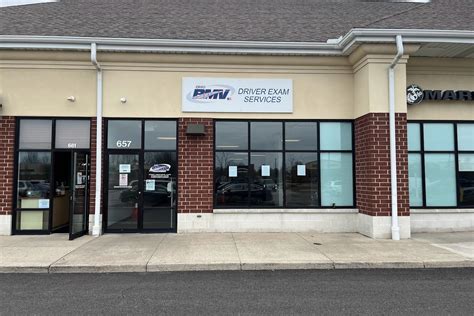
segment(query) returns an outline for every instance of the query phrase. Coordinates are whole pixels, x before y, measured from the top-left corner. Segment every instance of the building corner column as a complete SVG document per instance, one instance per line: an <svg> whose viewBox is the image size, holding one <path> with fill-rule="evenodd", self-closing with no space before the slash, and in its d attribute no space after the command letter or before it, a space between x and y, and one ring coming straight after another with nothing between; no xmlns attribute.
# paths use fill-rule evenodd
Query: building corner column
<svg viewBox="0 0 474 316"><path fill-rule="evenodd" d="M12 231L13 197L14 185L14 154L16 121L14 116L0 116L0 172L2 179L0 183L0 235L11 235Z"/></svg>
<svg viewBox="0 0 474 316"><path fill-rule="evenodd" d="M353 65L354 77L354 121L356 180L356 205L359 211L358 220L358 232L373 238L392 239L392 207L390 154L389 87L387 72L397 52L395 45L376 45L364 44L351 54L349 59ZM401 239L411 238L409 203L408 170L407 127L407 111L405 91L406 87L406 65L409 55L402 55L394 74L395 88L394 94L395 100L395 118L397 182L397 196L398 216ZM407 45L405 52L409 54L415 51L418 47Z"/></svg>

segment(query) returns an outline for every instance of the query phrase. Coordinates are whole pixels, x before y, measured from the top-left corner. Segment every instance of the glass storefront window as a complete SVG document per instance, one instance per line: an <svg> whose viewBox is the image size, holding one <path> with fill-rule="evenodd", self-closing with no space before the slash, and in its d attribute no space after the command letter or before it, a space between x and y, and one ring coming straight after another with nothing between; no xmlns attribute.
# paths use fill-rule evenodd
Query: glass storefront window
<svg viewBox="0 0 474 316"><path fill-rule="evenodd" d="M321 153L321 206L349 206L353 204L353 184L352 176L353 172L352 163L352 153Z"/></svg>
<svg viewBox="0 0 474 316"><path fill-rule="evenodd" d="M425 177L426 199L426 206L456 206L456 187L455 164L454 154L425 154Z"/></svg>
<svg viewBox="0 0 474 316"><path fill-rule="evenodd" d="M352 128L351 123L345 122L321 122L320 125L320 150L352 150Z"/></svg>
<svg viewBox="0 0 474 316"><path fill-rule="evenodd" d="M424 151L454 151L454 129L453 124L447 123L423 123L424 143Z"/></svg>
<svg viewBox="0 0 474 316"><path fill-rule="evenodd" d="M286 201L288 207L303 207L310 206L312 207L319 206L319 201L318 192L319 190L318 157L317 153L295 153L286 153L285 159L286 165Z"/></svg>
<svg viewBox="0 0 474 316"><path fill-rule="evenodd" d="M458 168L459 186L459 202L461 206L474 206L474 154L459 154L458 162L459 170Z"/></svg>
<svg viewBox="0 0 474 316"><path fill-rule="evenodd" d="M350 207L354 205L352 153L352 122L287 121L216 121L215 126L215 195L214 202L216 207L249 208L265 207L269 208L292 207L298 208L327 206L334 207ZM325 143L325 150L317 151L320 143ZM322 164L326 169L322 175ZM250 148L246 145L250 138ZM320 154L324 161L319 161ZM250 124L249 134L246 133ZM323 141L323 137L330 138Z"/></svg>
<svg viewBox="0 0 474 316"><path fill-rule="evenodd" d="M145 121L145 150L176 150L176 121Z"/></svg>
<svg viewBox="0 0 474 316"><path fill-rule="evenodd" d="M52 125L52 120L43 120L23 119L20 120L19 141L19 149L51 149Z"/></svg>
<svg viewBox="0 0 474 316"><path fill-rule="evenodd" d="M408 162L409 184L409 200L410 206L423 206L423 198L422 194L423 190L422 174L421 169L422 171L421 160L421 154L408 154Z"/></svg>
<svg viewBox="0 0 474 316"><path fill-rule="evenodd" d="M474 147L474 124L466 123L408 123L409 174L410 202L410 207L474 207L474 199L471 188L474 187L474 173L471 169L473 164L472 159ZM456 171L456 160L459 165ZM423 130L423 136L419 133Z"/></svg>
<svg viewBox="0 0 474 316"><path fill-rule="evenodd" d="M215 181L216 203L217 206L227 206L244 207L248 205L249 197L249 192L248 187L249 183L248 170L248 152L217 152L215 156Z"/></svg>
<svg viewBox="0 0 474 316"><path fill-rule="evenodd" d="M142 147L141 140L141 136L142 132L141 130L142 122L138 120L112 120L108 122L108 139L107 143L109 149L139 149Z"/></svg>
<svg viewBox="0 0 474 316"><path fill-rule="evenodd" d="M252 152L250 156L250 165L252 174L250 188L250 205L257 206L263 205L268 206L283 207L283 184L282 155L281 153L257 152Z"/></svg>
<svg viewBox="0 0 474 316"><path fill-rule="evenodd" d="M215 126L216 130L216 137L215 141L217 150L248 150L248 122L216 122Z"/></svg>
<svg viewBox="0 0 474 316"><path fill-rule="evenodd" d="M282 122L251 122L251 150L282 150L282 129L283 125Z"/></svg>
<svg viewBox="0 0 474 316"><path fill-rule="evenodd" d="M458 150L461 151L474 151L474 124L470 124L464 123L462 124L458 124L457 126L458 146Z"/></svg>
<svg viewBox="0 0 474 316"><path fill-rule="evenodd" d="M80 148L84 149L90 147L90 120L56 120L55 147L58 148L69 148L67 149Z"/></svg>
<svg viewBox="0 0 474 316"><path fill-rule="evenodd" d="M407 128L408 130L408 150L411 151L417 151L421 150L420 139L420 125L416 123L409 123Z"/></svg>
<svg viewBox="0 0 474 316"><path fill-rule="evenodd" d="M28 231L29 230L48 230L49 222L49 211L41 211L21 210L16 211L16 230Z"/></svg>
<svg viewBox="0 0 474 316"><path fill-rule="evenodd" d="M19 152L18 163L18 175L17 198L17 208L28 209L49 209L50 189L51 159L51 152Z"/></svg>
<svg viewBox="0 0 474 316"><path fill-rule="evenodd" d="M285 122L285 146L286 150L309 150L313 151L317 150L317 122Z"/></svg>

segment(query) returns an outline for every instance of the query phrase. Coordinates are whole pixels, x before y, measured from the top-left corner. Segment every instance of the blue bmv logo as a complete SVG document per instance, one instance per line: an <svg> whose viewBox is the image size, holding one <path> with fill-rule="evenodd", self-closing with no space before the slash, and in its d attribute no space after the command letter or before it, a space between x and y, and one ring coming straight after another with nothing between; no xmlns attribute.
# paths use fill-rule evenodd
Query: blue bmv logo
<svg viewBox="0 0 474 316"><path fill-rule="evenodd" d="M187 99L192 102L199 103L207 103L212 102L215 100L231 100L233 94L234 94L235 90L233 87L226 85L197 85L191 92L187 94Z"/></svg>

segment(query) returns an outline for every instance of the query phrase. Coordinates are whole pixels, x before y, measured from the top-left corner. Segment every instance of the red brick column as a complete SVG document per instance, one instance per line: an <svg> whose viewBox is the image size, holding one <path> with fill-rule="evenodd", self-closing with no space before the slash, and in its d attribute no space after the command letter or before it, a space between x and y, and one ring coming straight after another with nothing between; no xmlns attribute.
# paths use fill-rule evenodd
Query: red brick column
<svg viewBox="0 0 474 316"><path fill-rule="evenodd" d="M12 214L13 208L13 203L14 159L15 126L15 118L10 116L0 116L0 179L1 177L0 186L0 215L8 215Z"/></svg>
<svg viewBox="0 0 474 316"><path fill-rule="evenodd" d="M359 212L365 214L373 216L391 216L390 164L389 129L389 120L388 113L370 113L355 119L355 150L356 172L356 195L357 205ZM407 121L405 113L396 113L397 158L398 210L400 216L409 216L408 162L407 139Z"/></svg>
<svg viewBox="0 0 474 316"><path fill-rule="evenodd" d="M178 213L211 213L213 210L213 168L213 120L202 118L180 118L179 123L178 164ZM205 136L186 136L186 129L188 124L205 124Z"/></svg>
<svg viewBox="0 0 474 316"><path fill-rule="evenodd" d="M91 132L90 136L91 140L91 159L90 182L90 191L89 214L95 214L95 195L96 197L95 191L96 187L95 183L96 179L96 144L97 120L95 117L91 119ZM102 127L102 158L102 187L104 187L104 150L105 146L104 141L104 133L105 127L103 122ZM103 205L103 190L101 190L101 210Z"/></svg>

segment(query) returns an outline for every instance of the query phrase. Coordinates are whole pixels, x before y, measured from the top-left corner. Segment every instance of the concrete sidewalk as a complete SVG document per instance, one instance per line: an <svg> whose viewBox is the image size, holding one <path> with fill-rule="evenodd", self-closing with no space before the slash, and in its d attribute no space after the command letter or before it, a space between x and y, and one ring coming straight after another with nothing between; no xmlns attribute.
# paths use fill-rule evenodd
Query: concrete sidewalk
<svg viewBox="0 0 474 316"><path fill-rule="evenodd" d="M221 233L179 234L108 234L98 237L85 236L69 242L67 234L56 234L45 236L0 236L0 272L32 272L53 273L76 272L136 272L159 271L220 270L311 269L393 268L429 268L452 267L474 267L474 232L457 233L415 234L412 239L399 241L383 240L376 240L354 233L339 234L299 233Z"/></svg>

